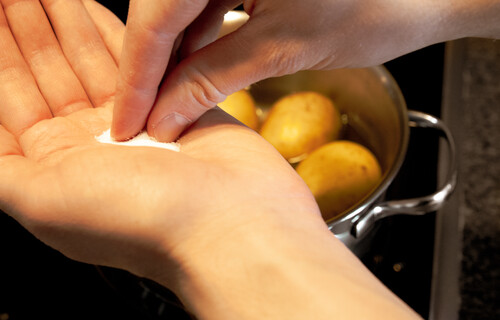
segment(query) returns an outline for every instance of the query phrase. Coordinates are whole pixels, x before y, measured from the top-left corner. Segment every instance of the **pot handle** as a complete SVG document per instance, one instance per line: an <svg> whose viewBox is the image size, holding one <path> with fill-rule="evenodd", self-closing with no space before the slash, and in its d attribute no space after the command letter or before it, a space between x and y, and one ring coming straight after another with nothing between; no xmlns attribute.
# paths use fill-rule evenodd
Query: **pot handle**
<svg viewBox="0 0 500 320"><path fill-rule="evenodd" d="M449 163L447 167L447 172L444 185L433 194L426 196L402 200L394 200L382 202L373 207L366 214L359 217L353 221L351 233L355 238L362 238L373 226L376 221L389 216L401 214L416 215L420 215L440 209L446 200L454 190L457 182L456 151L453 137L449 129L443 121L431 115L424 113L410 110L408 113L410 127L432 128L438 130L446 141Z"/></svg>

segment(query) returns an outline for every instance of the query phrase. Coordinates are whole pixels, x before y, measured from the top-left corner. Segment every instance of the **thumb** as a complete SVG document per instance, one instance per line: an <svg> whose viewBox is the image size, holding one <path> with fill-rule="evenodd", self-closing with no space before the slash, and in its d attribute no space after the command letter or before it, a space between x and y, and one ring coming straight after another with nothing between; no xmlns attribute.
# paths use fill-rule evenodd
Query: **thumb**
<svg viewBox="0 0 500 320"><path fill-rule="evenodd" d="M293 63L294 51L290 43L286 44L277 37L278 32L274 32L266 27L266 20L252 17L248 22L236 31L227 35L190 55L179 64L166 79L160 89L157 100L149 117L147 127L148 133L160 141L173 141L191 123L195 121L208 110L224 100L227 95L265 78L290 73L297 70L297 65Z"/></svg>

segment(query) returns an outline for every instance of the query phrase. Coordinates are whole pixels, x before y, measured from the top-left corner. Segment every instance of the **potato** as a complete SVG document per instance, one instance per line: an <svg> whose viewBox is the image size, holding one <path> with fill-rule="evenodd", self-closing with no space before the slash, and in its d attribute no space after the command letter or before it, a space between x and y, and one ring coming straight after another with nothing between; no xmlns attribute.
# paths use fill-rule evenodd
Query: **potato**
<svg viewBox="0 0 500 320"><path fill-rule="evenodd" d="M339 111L330 99L318 93L312 92L301 92L286 96L277 101L272 107L266 120L262 126L260 134L276 148L282 155L285 158L291 162L295 162L305 157L310 152L329 141L338 137L342 125Z"/></svg>
<svg viewBox="0 0 500 320"><path fill-rule="evenodd" d="M222 102L218 104L219 107L232 116L247 126L254 130L258 130L259 124L259 119L257 113L257 109L254 101L252 97L249 92L243 89L234 93L230 95Z"/></svg>
<svg viewBox="0 0 500 320"><path fill-rule="evenodd" d="M327 144L317 149L298 165L296 169L298 173L306 183L314 195L319 206L323 217L326 220L332 219L350 208L361 200L375 188L381 179L381 168L375 156L365 147L355 142L344 140L339 140Z"/></svg>

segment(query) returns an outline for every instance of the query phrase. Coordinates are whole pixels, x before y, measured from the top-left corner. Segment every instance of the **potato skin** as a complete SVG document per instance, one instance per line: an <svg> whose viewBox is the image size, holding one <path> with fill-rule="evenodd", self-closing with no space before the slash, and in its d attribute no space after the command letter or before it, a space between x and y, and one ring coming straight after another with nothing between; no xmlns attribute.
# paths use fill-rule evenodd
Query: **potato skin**
<svg viewBox="0 0 500 320"><path fill-rule="evenodd" d="M327 97L315 92L301 92L285 96L277 101L272 107L266 120L261 127L260 134L268 141L288 160L295 158L304 156L320 146L338 137L342 126L340 113L331 100Z"/></svg>
<svg viewBox="0 0 500 320"><path fill-rule="evenodd" d="M257 131L259 126L259 118L257 112L257 108L253 98L247 90L242 89L226 97L224 101L218 104L219 107L232 116L250 128Z"/></svg>
<svg viewBox="0 0 500 320"><path fill-rule="evenodd" d="M339 140L327 144L317 149L298 165L296 169L298 173L304 180L311 190L320 208L323 218L327 221L339 215L353 206L361 200L367 195L377 186L381 179L381 168L375 156L365 147L355 142L344 140Z"/></svg>

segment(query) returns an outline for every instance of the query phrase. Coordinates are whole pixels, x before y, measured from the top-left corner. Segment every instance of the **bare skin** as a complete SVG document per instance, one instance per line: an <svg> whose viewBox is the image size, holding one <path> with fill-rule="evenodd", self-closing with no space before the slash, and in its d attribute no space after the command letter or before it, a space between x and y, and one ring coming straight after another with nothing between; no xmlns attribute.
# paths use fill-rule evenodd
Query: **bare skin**
<svg viewBox="0 0 500 320"><path fill-rule="evenodd" d="M131 147L101 144L93 138L110 126L114 99L113 82L116 78L123 27L116 18L94 1L64 0L22 1L2 0L0 10L0 94L2 101L0 116L0 209L8 213L41 240L75 260L121 268L152 279L173 290L199 319L254 319L258 318L313 319L416 319L417 315L389 291L332 235L323 222L313 197L303 182L283 158L262 138L218 109L207 112L180 137L181 152L145 147ZM44 9L55 31L54 35Z"/></svg>
<svg viewBox="0 0 500 320"><path fill-rule="evenodd" d="M500 0L415 1L345 0L249 0L245 1L223 0L131 0L123 53L118 80L118 88L112 126L112 135L120 140L129 139L147 125L148 132L160 141L172 141L191 123L231 93L265 78L287 74L306 69L328 69L348 67L362 67L380 64L409 52L436 43L468 36L500 38ZM224 13L242 2L250 18L242 28L213 43Z"/></svg>

